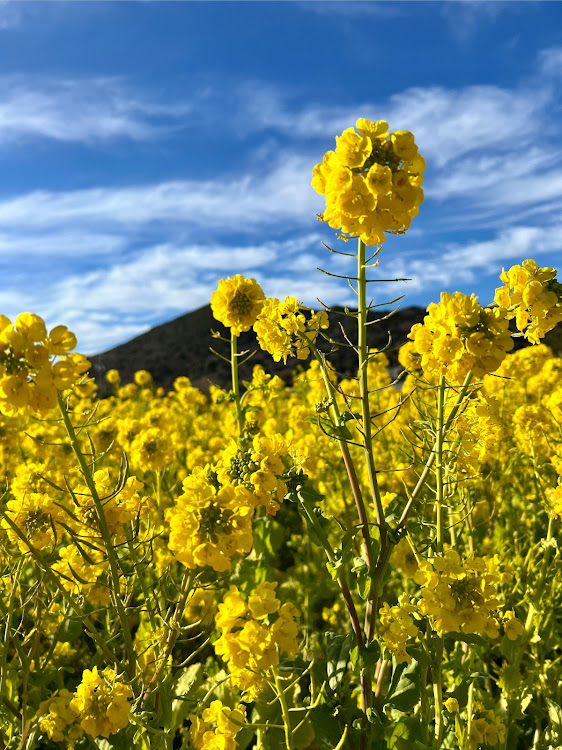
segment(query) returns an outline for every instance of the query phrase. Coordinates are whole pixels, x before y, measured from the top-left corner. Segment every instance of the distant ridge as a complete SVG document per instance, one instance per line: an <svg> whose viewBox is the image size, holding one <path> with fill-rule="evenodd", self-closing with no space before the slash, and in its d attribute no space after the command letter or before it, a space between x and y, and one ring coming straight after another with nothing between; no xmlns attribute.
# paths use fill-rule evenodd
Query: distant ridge
<svg viewBox="0 0 562 750"><path fill-rule="evenodd" d="M212 329L227 337L228 333L213 317L209 304L156 327L124 344L90 358L92 365L91 373L100 387L100 396L109 392L104 373L113 368L119 370L123 383L132 382L135 371L142 369L150 371L157 385L170 389L176 377L187 375L195 386L208 393L210 383L229 389L230 385L230 370L228 364L212 353L211 347L228 357L230 347L211 336ZM419 307L406 307L387 317L390 311L378 311L372 313L369 320L381 320L368 327L368 346L385 349L392 369L398 366L397 350L407 339L407 335L413 325L423 320L426 311ZM254 364L261 364L268 373L278 375L291 384L293 369L307 364L290 358L285 366L282 362L277 363L257 346L255 336L251 330L240 337L239 350L255 350L254 356L240 369L241 379L249 381ZM340 307L335 307L330 317L330 327L326 333L335 341L344 342L340 322L352 341L356 340L354 319L337 314L344 309ZM342 376L350 376L356 372L356 354L344 345L330 355L330 361ZM551 346L558 357L562 354L562 326L548 335L545 342ZM515 338L515 351L528 343L521 338ZM319 338L319 347L325 351L330 349L329 344Z"/></svg>
<svg viewBox="0 0 562 750"><path fill-rule="evenodd" d="M210 382L227 389L230 383L229 365L209 351L211 347L228 357L228 346L211 336L211 328L226 337L228 333L213 317L209 304L158 326L111 350L91 357L92 367L91 373L99 384L102 394L109 392L104 378L107 371L114 368L119 370L123 383L132 382L135 371L142 369L150 371L156 384L170 389L175 378L181 375L189 377L194 386L208 392ZM397 365L397 348L405 342L412 325L423 320L425 311L418 307L408 307L395 313L387 319L368 327L368 346L382 349L390 344L387 354L392 367ZM249 380L254 364L261 364L268 373L278 375L290 384L292 371L305 363L289 359L286 365L274 362L271 356L257 346L255 335L251 331L240 336L239 350L256 350L254 356L241 369L241 379ZM353 351L347 347L342 347L329 358L338 371L347 376L353 374L356 368L356 359ZM336 341L344 341L340 326L340 322L354 341L355 320L333 313L330 317L330 327L326 333ZM384 318L390 311L377 311L371 315L370 320ZM327 352L329 344L319 339L319 346ZM335 306L334 311L344 311Z"/></svg>

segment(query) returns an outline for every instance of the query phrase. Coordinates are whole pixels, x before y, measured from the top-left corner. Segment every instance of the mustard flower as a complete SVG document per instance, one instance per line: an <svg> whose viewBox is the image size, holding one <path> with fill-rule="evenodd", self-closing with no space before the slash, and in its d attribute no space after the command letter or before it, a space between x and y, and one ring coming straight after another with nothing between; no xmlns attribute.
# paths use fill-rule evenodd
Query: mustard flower
<svg viewBox="0 0 562 750"><path fill-rule="evenodd" d="M407 230L423 199L423 172L425 168L425 161L418 151L413 135L408 131L388 132L388 124L384 121L375 122L362 118L357 121L356 128L349 128L336 138L336 150L327 152L322 162L314 167L312 185L316 191L326 197L326 209L321 218L333 228L351 236L359 236L366 245L375 245L385 241L385 233L402 233Z"/></svg>
<svg viewBox="0 0 562 750"><path fill-rule="evenodd" d="M248 279L240 275L219 281L218 289L214 292L211 298L211 306L214 317L225 326L231 328L233 334L237 337L241 333L249 330L255 322L263 304L264 294L258 283L253 279Z"/></svg>
<svg viewBox="0 0 562 750"><path fill-rule="evenodd" d="M102 737L106 738L127 726L131 707L129 700L132 696L132 691L130 687L118 679L115 669L107 668L100 675L96 666L91 670L84 670L81 683L78 687L70 704L70 708L77 714L81 728L93 738Z"/></svg>

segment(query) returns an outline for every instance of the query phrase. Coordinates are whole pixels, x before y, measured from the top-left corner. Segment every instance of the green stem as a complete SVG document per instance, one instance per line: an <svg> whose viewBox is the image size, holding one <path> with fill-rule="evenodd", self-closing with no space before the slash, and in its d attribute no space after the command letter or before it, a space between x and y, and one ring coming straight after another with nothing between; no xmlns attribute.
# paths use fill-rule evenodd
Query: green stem
<svg viewBox="0 0 562 750"><path fill-rule="evenodd" d="M277 668L272 667L272 671L274 679L276 691L278 696L281 708L285 732L286 750L294 750L294 746L291 728L289 711L284 691L278 676Z"/></svg>
<svg viewBox="0 0 562 750"><path fill-rule="evenodd" d="M445 388L446 386L445 377L441 376L439 381L438 392L437 427L435 454L436 494L436 546L438 554L443 552L443 510L444 494L443 477L444 471L443 458L444 424Z"/></svg>
<svg viewBox="0 0 562 750"><path fill-rule="evenodd" d="M80 469L93 500L97 516L100 531L107 552L110 571L110 578L113 601L119 618L128 659L128 676L131 681L135 678L136 655L124 605L121 597L117 556L111 540L111 535L107 523L102 504L97 491L91 470L87 463L83 454L73 425L63 399L58 392L58 402L63 421L74 453L79 463Z"/></svg>
<svg viewBox="0 0 562 750"><path fill-rule="evenodd" d="M244 424L244 417L241 403L239 385L238 360L237 343L239 338L233 333L231 333L231 367L232 389L234 397L236 412L236 416L239 435L243 434Z"/></svg>
<svg viewBox="0 0 562 750"><path fill-rule="evenodd" d="M549 544L553 538L554 518L550 515L548 524L546 540L545 541L548 546L545 548L544 555L536 587L536 593L535 600L530 605L525 624L525 631L529 638L532 634L534 617L540 605L550 561L550 548Z"/></svg>
<svg viewBox="0 0 562 750"><path fill-rule="evenodd" d="M167 664L168 659L172 652L179 633L179 624L184 612L187 601L193 582L195 576L192 570L186 568L181 582L180 593L171 621L166 643L160 658L160 663L153 676L145 692L142 702L142 708L146 706L148 699L157 686L159 678Z"/></svg>
<svg viewBox="0 0 562 750"><path fill-rule="evenodd" d="M380 533L381 548L385 546L386 540L386 525L380 490L378 485L376 469L373 452L372 437L372 426L369 401L368 370L367 330L368 316L366 290L367 285L366 278L365 243L359 238L358 245L358 336L359 378L365 458L367 467L370 487Z"/></svg>
<svg viewBox="0 0 562 750"><path fill-rule="evenodd" d="M370 570L374 570L374 558L372 550L372 544L369 527L369 521L354 463L347 444L344 440L336 436L339 444L356 506L362 534L365 558ZM330 410L330 415L335 426L339 426L341 422L341 415L337 401L337 393L327 371L325 360L312 341L304 334L303 337L319 364L322 374L328 398L331 403Z"/></svg>
<svg viewBox="0 0 562 750"><path fill-rule="evenodd" d="M443 513L444 491L443 478L444 474L443 453L443 447L445 428L444 412L445 408L445 392L446 384L445 377L441 376L439 381L438 392L437 421L437 430L435 450L436 496L436 550L440 555L443 551ZM444 729L443 718L442 668L444 646L442 637L438 636L436 644L435 665L433 671L433 681L435 713L434 747L441 747Z"/></svg>
<svg viewBox="0 0 562 750"><path fill-rule="evenodd" d="M435 712L434 748L440 748L443 741L444 726L443 721L443 705L442 682L443 641L443 639L440 635L437 639L435 653L435 665L432 669Z"/></svg>

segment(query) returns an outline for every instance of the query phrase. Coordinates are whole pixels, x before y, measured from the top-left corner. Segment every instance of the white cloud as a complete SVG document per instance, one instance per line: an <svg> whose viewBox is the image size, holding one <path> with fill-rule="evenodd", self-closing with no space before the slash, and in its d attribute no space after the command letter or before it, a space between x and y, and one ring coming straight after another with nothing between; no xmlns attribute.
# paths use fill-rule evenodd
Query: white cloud
<svg viewBox="0 0 562 750"><path fill-rule="evenodd" d="M128 244L129 240L123 236L107 233L66 230L35 233L28 233L23 225L12 233L0 233L0 258L23 258L27 256L38 256L51 259L60 258L82 258L90 256L98 257L103 256L123 250Z"/></svg>
<svg viewBox="0 0 562 750"><path fill-rule="evenodd" d="M547 75L558 76L562 75L562 46L557 46L542 50L539 54L539 66L542 73Z"/></svg>
<svg viewBox="0 0 562 750"><path fill-rule="evenodd" d="M0 202L0 224L4 227L26 226L36 228L45 228L76 223L100 226L119 226L136 227L154 222L163 222L232 231L271 224L282 224L288 220L300 222L322 208L322 202L310 187L311 162L295 154L282 160L265 174L256 174L240 177L220 178L215 181L173 181L126 188L96 188L66 192L38 191Z"/></svg>
<svg viewBox="0 0 562 750"><path fill-rule="evenodd" d="M57 141L91 143L119 138L146 140L177 124L177 118L185 115L189 110L189 105L177 105L165 106L141 96L129 89L121 79L114 77L105 77L77 79L58 79L38 76L16 75L2 75L0 79L0 146L35 138L44 138ZM165 125L162 118L168 119Z"/></svg>
<svg viewBox="0 0 562 750"><path fill-rule="evenodd" d="M271 268L276 265L286 270L291 258L298 257L320 243L319 234L312 233L279 241L267 241L261 244L235 247L218 243L184 246L164 244L144 248L132 257L123 257L109 265L87 272L66 274L54 281L38 295L33 285L12 294L3 295L2 313L14 317L23 310L29 309L42 315L51 326L63 322L77 333L80 349L91 353L119 343L149 327L157 321L208 304L219 279L239 273L255 277L262 282L268 295L304 294L312 301L311 292L317 285L309 281L295 282L289 277L277 277L270 283Z"/></svg>
<svg viewBox="0 0 562 750"><path fill-rule="evenodd" d="M277 89L253 83L239 89L240 102L246 102L246 110L240 117L247 129L273 129L294 137L310 139L329 138L332 148L334 135L353 125L358 117L387 120L392 130L407 129L415 133L420 149L432 164L440 167L471 152L489 149L504 151L517 145L519 149L536 135L554 96L549 87L508 89L490 85L470 86L459 89L448 89L438 86L409 88L378 103L359 103L352 107L313 105L298 110L290 108L284 96Z"/></svg>

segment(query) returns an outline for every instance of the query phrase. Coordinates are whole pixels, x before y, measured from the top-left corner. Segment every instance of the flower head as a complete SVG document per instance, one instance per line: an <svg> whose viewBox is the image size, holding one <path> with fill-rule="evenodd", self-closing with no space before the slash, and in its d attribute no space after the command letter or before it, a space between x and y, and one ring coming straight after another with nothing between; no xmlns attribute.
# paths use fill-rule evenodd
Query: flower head
<svg viewBox="0 0 562 750"><path fill-rule="evenodd" d="M326 196L326 210L321 218L333 228L353 236L359 236L366 245L375 245L385 241L385 233L405 233L423 200L422 184L425 161L418 151L413 135L408 131L388 132L388 124L384 121L375 122L362 118L357 121L357 130L349 128L336 138L336 150L328 152L321 163L314 167L312 185L317 192Z"/></svg>
<svg viewBox="0 0 562 750"><path fill-rule="evenodd" d="M263 304L264 294L258 283L253 279L248 279L240 275L219 281L218 289L213 293L211 300L211 306L214 317L225 326L231 328L233 334L237 336L244 331L248 331L255 322Z"/></svg>

